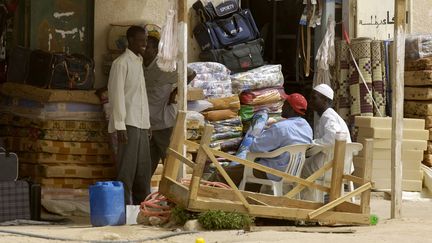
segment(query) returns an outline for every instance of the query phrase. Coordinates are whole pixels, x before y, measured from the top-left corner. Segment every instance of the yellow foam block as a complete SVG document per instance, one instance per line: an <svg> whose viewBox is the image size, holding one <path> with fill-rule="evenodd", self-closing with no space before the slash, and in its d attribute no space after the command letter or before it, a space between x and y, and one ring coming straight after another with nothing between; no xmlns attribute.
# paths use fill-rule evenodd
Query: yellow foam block
<svg viewBox="0 0 432 243"><path fill-rule="evenodd" d="M402 180L402 190L405 191L414 191L418 192L422 191L422 180ZM391 188L391 179L377 179L376 180L372 180L374 183L373 189L390 190Z"/></svg>
<svg viewBox="0 0 432 243"><path fill-rule="evenodd" d="M366 138L384 138L391 139L392 133L392 129L390 128L368 128L360 127L358 130L358 136ZM429 140L429 131L427 130L422 130L404 129L403 134L403 139L414 140Z"/></svg>
<svg viewBox="0 0 432 243"><path fill-rule="evenodd" d="M402 166L403 170L420 170L421 166L421 161L423 160L404 160L406 161L402 161ZM391 159L389 158L385 160L373 160L372 164L372 168L375 169L391 169ZM362 171L364 167L364 158L362 157L354 157L353 161L354 167L357 171L358 170Z"/></svg>
<svg viewBox="0 0 432 243"><path fill-rule="evenodd" d="M422 180L423 175L421 170L403 170L402 178L406 180ZM373 169L372 172L372 179L391 179L391 169Z"/></svg>
<svg viewBox="0 0 432 243"><path fill-rule="evenodd" d="M424 140L408 140L406 139L402 141L402 148L405 150L420 150L425 151L428 147L428 142ZM373 141L373 146L374 148L385 149L391 149L391 139L384 139L374 138ZM366 138L358 136L357 138L357 142L362 143L363 145L365 144L365 140Z"/></svg>
<svg viewBox="0 0 432 243"><path fill-rule="evenodd" d="M205 99L205 97L203 89L199 88L197 88L189 87L187 91L187 99L188 101L201 100Z"/></svg>
<svg viewBox="0 0 432 243"><path fill-rule="evenodd" d="M426 87L404 87L404 99L409 100L432 100L432 88Z"/></svg>
<svg viewBox="0 0 432 243"><path fill-rule="evenodd" d="M411 161L423 160L424 151L420 150L402 150L402 160L413 160ZM390 160L391 158L391 149L374 149L372 153L373 153L373 160ZM364 156L364 152L363 150L359 152L359 156Z"/></svg>
<svg viewBox="0 0 432 243"><path fill-rule="evenodd" d="M355 119L355 125L356 127L377 128L391 128L392 126L392 118L390 117L374 117L356 116ZM403 118L403 123L404 129L423 129L425 126L425 121L422 119L413 119L405 118L404 120Z"/></svg>
<svg viewBox="0 0 432 243"><path fill-rule="evenodd" d="M405 101L404 104L404 110L410 113L411 114L418 115L431 116L432 114L432 102L428 101Z"/></svg>

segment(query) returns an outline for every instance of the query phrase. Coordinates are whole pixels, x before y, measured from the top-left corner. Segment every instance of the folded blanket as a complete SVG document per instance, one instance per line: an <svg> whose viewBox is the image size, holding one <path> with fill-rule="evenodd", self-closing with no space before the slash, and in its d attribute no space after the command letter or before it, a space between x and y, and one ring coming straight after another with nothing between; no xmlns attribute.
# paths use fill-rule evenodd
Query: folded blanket
<svg viewBox="0 0 432 243"><path fill-rule="evenodd" d="M249 105L261 105L273 103L283 100L283 96L285 95L283 88L264 88L266 89L255 90L251 90L245 91L240 94L240 100L242 104Z"/></svg>
<svg viewBox="0 0 432 243"><path fill-rule="evenodd" d="M197 74L210 73L215 73L224 74L228 76L229 76L230 72L230 70L223 65L224 64L213 62L193 62L195 63L190 63L188 64L188 68L190 68L196 72Z"/></svg>
<svg viewBox="0 0 432 243"><path fill-rule="evenodd" d="M108 166L88 165L43 165L20 163L20 175L24 176L39 177L64 178L80 178L89 179L98 178L103 179L114 178L116 175L115 169L113 166L107 167Z"/></svg>
<svg viewBox="0 0 432 243"><path fill-rule="evenodd" d="M113 165L113 160L110 155L82 155L64 154L42 153L22 152L18 152L20 162L28 163L43 164L95 164L104 165L102 164Z"/></svg>
<svg viewBox="0 0 432 243"><path fill-rule="evenodd" d="M81 189L88 189L90 185L92 185L99 181L101 181L101 179L93 179L71 178L55 178L37 177L33 177L34 181L41 184L42 188L48 187L55 188L60 188ZM113 179L111 178L104 178L107 179Z"/></svg>
<svg viewBox="0 0 432 243"><path fill-rule="evenodd" d="M217 133L212 134L211 139L211 141L221 140L226 139L237 138L242 136L242 131L227 131L229 132Z"/></svg>
<svg viewBox="0 0 432 243"><path fill-rule="evenodd" d="M251 119L255 113L262 110L266 110L270 113L281 113L284 102L285 101L280 101L278 102L269 104L252 106L250 105L242 105L239 114L242 120L243 121L247 121Z"/></svg>
<svg viewBox="0 0 432 243"><path fill-rule="evenodd" d="M242 140L241 136L237 138L234 138L222 140L215 141L211 143L210 143L209 147L225 152L230 151L237 151L238 148Z"/></svg>
<svg viewBox="0 0 432 243"><path fill-rule="evenodd" d="M52 120L32 119L14 115L9 113L0 113L0 125L12 125L18 127L29 127L42 129L49 130L77 131L107 131L107 122L91 121L82 121Z"/></svg>
<svg viewBox="0 0 432 243"><path fill-rule="evenodd" d="M240 109L240 101L238 95L234 95L232 96L221 98L216 98L208 99L208 103L209 102L214 106L209 109L213 110L219 110L228 109L236 111Z"/></svg>
<svg viewBox="0 0 432 243"><path fill-rule="evenodd" d="M230 110L216 110L214 111L210 111L204 112L202 113L207 120L212 121L219 121L234 118L238 116L237 112Z"/></svg>
<svg viewBox="0 0 432 243"><path fill-rule="evenodd" d="M25 137L31 140L37 140L37 139L58 141L81 142L109 142L109 135L107 131L71 131L51 130L47 130L35 128L23 128L11 126L0 126L0 136L5 137L9 137L13 136L18 137Z"/></svg>
<svg viewBox="0 0 432 243"><path fill-rule="evenodd" d="M91 104L101 104L98 96L96 95L94 90L89 91L75 90L64 90L44 89L29 85L7 82L1 86L0 92L4 95L20 98L23 98L33 100L44 103L51 102L75 102Z"/></svg>
<svg viewBox="0 0 432 243"><path fill-rule="evenodd" d="M232 85L233 92L239 94L243 91L250 90L273 87L282 87L284 82L284 78L282 73L282 69L281 65L266 65L261 67L244 72L231 75Z"/></svg>
<svg viewBox="0 0 432 243"><path fill-rule="evenodd" d="M37 140L33 141L26 138L14 137L2 137L1 139L3 139L6 149L10 151L25 152L40 152L60 154L92 155L111 155L112 151L109 143L74 142L64 142L45 140Z"/></svg>

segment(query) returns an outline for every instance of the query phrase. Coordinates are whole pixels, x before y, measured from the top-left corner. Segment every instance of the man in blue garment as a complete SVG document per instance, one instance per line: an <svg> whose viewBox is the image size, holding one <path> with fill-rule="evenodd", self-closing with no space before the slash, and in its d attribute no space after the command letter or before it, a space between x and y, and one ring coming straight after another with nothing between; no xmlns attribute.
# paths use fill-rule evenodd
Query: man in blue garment
<svg viewBox="0 0 432 243"><path fill-rule="evenodd" d="M270 152L285 146L299 144L311 144L312 142L313 134L312 129L306 120L300 116L305 115L307 108L307 101L303 96L297 93L284 96L285 101L282 110L281 116L285 119L273 124L269 128L264 130L261 134L255 137L249 149L250 152ZM285 153L274 158L262 158L255 161L258 163L281 171L285 171L289 158L289 153ZM233 166L227 167L226 170L228 174L236 185L239 185L242 179L243 175L244 166L240 164ZM279 180L280 178L270 174L256 170L252 171L257 178ZM260 190L261 185L252 183L247 183L245 190L257 192ZM226 182L218 172L215 176L217 181Z"/></svg>
<svg viewBox="0 0 432 243"><path fill-rule="evenodd" d="M261 135L255 138L250 148L250 152L260 153L265 152L270 152L285 146L299 144L312 144L313 134L312 129L306 120L300 116L304 116L307 109L307 101L303 96L297 93L285 96L285 101L282 112L282 117L287 118L272 125L267 129L263 131ZM258 163L277 170L284 171L288 165L289 157L289 153L285 153L273 158L261 158L256 161ZM255 177L274 180L281 180L277 176L260 171L254 170L253 172Z"/></svg>

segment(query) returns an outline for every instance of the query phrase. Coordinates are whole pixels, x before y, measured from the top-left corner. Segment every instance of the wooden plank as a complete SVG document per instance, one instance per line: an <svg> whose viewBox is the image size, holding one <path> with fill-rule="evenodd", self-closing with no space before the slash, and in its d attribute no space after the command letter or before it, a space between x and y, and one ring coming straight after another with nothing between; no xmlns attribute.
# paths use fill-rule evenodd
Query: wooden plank
<svg viewBox="0 0 432 243"><path fill-rule="evenodd" d="M193 172L190 186L189 197L190 200L196 200L200 184L201 179L204 169L206 160L208 156L203 148L209 144L210 143L213 130L213 126L210 125L206 125L200 142L200 146L196 159L196 164Z"/></svg>
<svg viewBox="0 0 432 243"><path fill-rule="evenodd" d="M346 143L346 138L347 134L341 133L337 133L335 142L334 153L333 166L331 178L331 185L330 189L329 198L330 202L334 201L341 196L344 168L345 161Z"/></svg>
<svg viewBox="0 0 432 243"><path fill-rule="evenodd" d="M245 207L249 209L250 208L250 204L248 203L246 199L241 192L240 192L235 184L227 173L222 167L219 163L216 158L209 149L209 148L205 146L201 147L203 148L207 155L228 184L234 191L235 194L240 200L244 205Z"/></svg>
<svg viewBox="0 0 432 243"><path fill-rule="evenodd" d="M392 142L392 154L391 158L392 162L392 183L391 188L392 192L391 209L391 218L401 218L402 198L402 161L401 156L403 133L404 87L404 71L405 49L405 34L406 12L406 0L395 0L395 9L394 40L394 56L392 62L394 68L393 73L394 80L392 82Z"/></svg>
<svg viewBox="0 0 432 243"><path fill-rule="evenodd" d="M366 182L361 178L356 176L350 175L343 175L343 179L350 181L351 181L355 184L360 185L364 184Z"/></svg>
<svg viewBox="0 0 432 243"><path fill-rule="evenodd" d="M188 147L192 148L190 149L198 150L199 148L199 144L188 140L184 140L184 144Z"/></svg>
<svg viewBox="0 0 432 243"><path fill-rule="evenodd" d="M189 204L188 210L200 212L211 210L219 210L242 213L248 214L253 217L259 217L280 219L293 220L301 220L328 223L334 223L354 225L369 225L369 215L354 213L339 212L327 211L313 219L309 219L308 215L312 210L296 208L273 207L258 205L251 205L249 211L240 203L235 204L231 203L216 201L212 200L208 201L202 200L192 201Z"/></svg>
<svg viewBox="0 0 432 243"><path fill-rule="evenodd" d="M176 124L173 130L169 147L170 148L181 153L182 153L183 149L183 145L185 125L186 113L187 112L181 111L178 112ZM172 156L167 156L165 160L163 174L164 177L168 177L173 179L177 179L178 174L180 165L176 158Z"/></svg>
<svg viewBox="0 0 432 243"><path fill-rule="evenodd" d="M173 156L178 160L192 168L196 167L195 166L195 163L187 158L183 157L183 155L182 155L176 151L170 148L167 149L167 154Z"/></svg>
<svg viewBox="0 0 432 243"><path fill-rule="evenodd" d="M306 180L301 178L290 175L278 170L270 168L271 167L264 166L257 163L242 159L232 155L219 151L212 149L208 149L215 155L233 161L235 161L246 166L278 176L283 178L283 180L290 182L294 182L313 188L318 189L325 192L329 192L330 190L329 188L312 182Z"/></svg>
<svg viewBox="0 0 432 243"><path fill-rule="evenodd" d="M279 197L276 197L272 195L250 192L246 191L240 191L246 198L251 197L262 202L271 206L291 208L316 209L324 205L324 204L320 202L306 201L288 198L283 196ZM221 188L201 186L198 193L198 197L205 198L216 198L222 200L236 201L240 202L238 198L234 193L232 189ZM345 202L340 205L340 212L361 213L361 209L359 205L349 202Z"/></svg>
<svg viewBox="0 0 432 243"><path fill-rule="evenodd" d="M267 206L271 206L270 205L259 200L253 197L249 196L246 198L249 199L252 201L261 205Z"/></svg>
<svg viewBox="0 0 432 243"><path fill-rule="evenodd" d="M305 180L312 182L313 182L325 174L325 172L333 166L333 162L328 162L322 167L320 169L316 171ZM296 187L295 187L285 195L285 197L292 198L302 191L302 190L306 188L306 186L302 185L296 185Z"/></svg>
<svg viewBox="0 0 432 243"><path fill-rule="evenodd" d="M160 192L165 196L178 205L184 207L188 207L188 188L179 183L172 179L167 177L162 177L162 180L160 181L159 188L159 192Z"/></svg>
<svg viewBox="0 0 432 243"><path fill-rule="evenodd" d="M320 208L313 211L308 214L309 218L312 219L326 212L331 209L336 207L340 204L354 196L358 195L363 192L371 189L371 183L367 183L351 192L347 193L347 194L332 201Z"/></svg>
<svg viewBox="0 0 432 243"><path fill-rule="evenodd" d="M372 173L373 153L372 155L374 139L366 139L364 144L365 156L363 172L362 179L366 182L371 180ZM363 192L361 196L361 203L362 213L367 214L371 213L370 212L370 197L371 193L370 190L366 190L368 191Z"/></svg>
<svg viewBox="0 0 432 243"><path fill-rule="evenodd" d="M357 231L354 229L349 228L319 227L307 227L285 226L251 226L249 229L250 232L275 231L286 232L313 233L317 233L338 234L343 234L354 233Z"/></svg>

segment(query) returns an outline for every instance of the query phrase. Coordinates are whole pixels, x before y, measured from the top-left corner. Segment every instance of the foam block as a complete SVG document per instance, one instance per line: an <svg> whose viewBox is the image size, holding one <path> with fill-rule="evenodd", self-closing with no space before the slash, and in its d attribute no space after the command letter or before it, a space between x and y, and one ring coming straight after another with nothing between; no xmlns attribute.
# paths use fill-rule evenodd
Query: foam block
<svg viewBox="0 0 432 243"><path fill-rule="evenodd" d="M371 128L369 127L378 128L391 128L392 126L392 118L390 117L374 117L356 116L355 119L355 126L358 127L362 127ZM414 129L414 130L423 128L425 125L425 121L422 119L413 119L405 118L404 120L403 118L403 123L404 129Z"/></svg>
<svg viewBox="0 0 432 243"><path fill-rule="evenodd" d="M428 142L423 140L403 140L402 144L402 148L405 150L426 150L428 147ZM391 149L391 139L382 139L374 138L373 141L373 147L379 149ZM357 138L357 142L362 143L363 145L365 144L365 140L366 138L358 136Z"/></svg>
<svg viewBox="0 0 432 243"><path fill-rule="evenodd" d="M402 150L402 160L408 160L419 161L423 160L423 156L424 152L421 150ZM391 149L374 149L373 152L373 159L376 160L390 160L391 158ZM364 155L364 151L363 150L359 152L359 156L363 156Z"/></svg>
<svg viewBox="0 0 432 243"><path fill-rule="evenodd" d="M432 102L428 101L405 101L404 104L404 110L408 111L410 114L426 116L431 116L432 114Z"/></svg>
<svg viewBox="0 0 432 243"><path fill-rule="evenodd" d="M409 100L432 100L432 88L426 87L404 87L404 99Z"/></svg>
<svg viewBox="0 0 432 243"><path fill-rule="evenodd" d="M404 84L407 86L427 86L432 85L432 71L430 70L424 70L422 71L405 71L404 76Z"/></svg>
<svg viewBox="0 0 432 243"><path fill-rule="evenodd" d="M421 166L421 161L423 160L404 160L406 161L402 161L402 166L403 170L418 170ZM391 161L390 156L388 159L382 160L373 160L372 168L375 169L391 169ZM364 158L359 156L357 156L353 158L354 167L356 170L360 170L362 171L364 167Z"/></svg>
<svg viewBox="0 0 432 243"><path fill-rule="evenodd" d="M360 127L358 130L358 135L359 137L370 138L384 138L391 139L392 133L392 129L390 128L366 128ZM429 140L429 131L427 130L419 130L405 129L403 132L403 139L414 140Z"/></svg>
<svg viewBox="0 0 432 243"><path fill-rule="evenodd" d="M422 191L422 180L402 180L402 190L405 191L413 191L418 192ZM375 179L377 180L372 180L374 183L373 189L390 190L391 188L391 179Z"/></svg>
<svg viewBox="0 0 432 243"><path fill-rule="evenodd" d="M422 180L423 175L421 170L403 170L403 173L402 178L406 180ZM389 169L373 169L372 172L372 179L391 179L391 170Z"/></svg>

